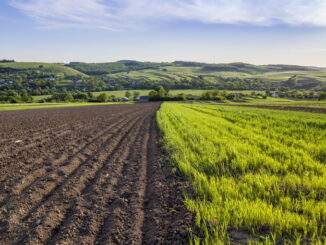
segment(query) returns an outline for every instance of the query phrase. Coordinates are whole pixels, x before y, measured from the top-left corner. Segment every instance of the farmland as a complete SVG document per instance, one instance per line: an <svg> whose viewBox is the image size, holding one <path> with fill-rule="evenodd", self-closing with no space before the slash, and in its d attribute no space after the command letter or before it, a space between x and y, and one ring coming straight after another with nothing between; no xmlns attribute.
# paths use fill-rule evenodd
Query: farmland
<svg viewBox="0 0 326 245"><path fill-rule="evenodd" d="M0 221L0 244L176 244L247 244L325 244L326 182L326 114L267 109L280 104L295 108L324 109L326 103L313 101L290 101L279 99L270 99L261 104L254 100L240 105L236 103L197 102L120 104L84 106L91 103L39 104L43 110L16 110L40 108L37 104L11 105L16 111L0 111ZM267 108L244 107L243 106L263 106ZM68 106L64 108L52 108L56 106Z"/></svg>
<svg viewBox="0 0 326 245"><path fill-rule="evenodd" d="M158 138L158 132L155 122L155 112L160 107L159 102L134 105L111 105L57 108L37 110L11 111L0 112L0 185L0 244L170 244L174 241L186 242L188 238L186 228L193 217L183 209L181 181L171 175L171 170L158 159L160 155L156 142Z"/></svg>
<svg viewBox="0 0 326 245"><path fill-rule="evenodd" d="M192 184L196 197L188 197L186 201L187 208L196 213L196 224L200 230L193 231L191 242L195 244L234 244L250 242L252 244L298 244L302 243L325 244L325 224L326 202L325 190L326 182L326 169L325 165L326 153L326 115L316 113L294 112L230 106L195 104L164 103L157 115L159 127L163 133L163 141L166 151L170 153L171 160L188 178Z"/></svg>

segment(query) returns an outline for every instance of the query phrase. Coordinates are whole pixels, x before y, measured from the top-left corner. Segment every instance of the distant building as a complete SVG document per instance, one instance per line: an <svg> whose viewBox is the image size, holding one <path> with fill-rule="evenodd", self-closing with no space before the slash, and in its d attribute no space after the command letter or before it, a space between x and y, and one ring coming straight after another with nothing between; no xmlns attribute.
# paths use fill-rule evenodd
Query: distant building
<svg viewBox="0 0 326 245"><path fill-rule="evenodd" d="M271 96L272 97L277 98L275 97L279 97L279 94L277 93L272 93Z"/></svg>
<svg viewBox="0 0 326 245"><path fill-rule="evenodd" d="M122 99L121 97L121 102L125 102L129 101L129 98L125 97L123 97Z"/></svg>

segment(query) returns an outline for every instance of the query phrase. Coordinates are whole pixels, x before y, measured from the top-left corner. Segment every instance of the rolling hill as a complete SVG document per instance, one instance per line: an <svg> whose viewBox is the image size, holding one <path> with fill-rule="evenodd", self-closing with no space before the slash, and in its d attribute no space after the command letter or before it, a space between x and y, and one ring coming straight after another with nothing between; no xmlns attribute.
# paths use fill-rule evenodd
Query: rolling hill
<svg viewBox="0 0 326 245"><path fill-rule="evenodd" d="M15 70L16 70L39 69L45 72L58 73L62 73L66 76L86 76L85 74L81 72L70 67L65 66L64 64L58 63L52 63L32 62L7 62L5 63L0 63L0 68L7 68Z"/></svg>
<svg viewBox="0 0 326 245"><path fill-rule="evenodd" d="M122 79L127 80L132 80L138 82L142 81L148 82L174 80L172 81L193 80L200 79L212 82L223 79L225 80L232 81L239 79L258 80L269 83L279 83L284 82L296 74L297 78L298 84L304 88L317 88L326 84L326 68L286 65L263 65L259 66L243 63L217 64L207 64L195 62L191 62L175 61L177 62L159 65L157 63L155 68L147 67L144 69L136 69L140 67L138 66L135 68L120 72L112 71L107 70L106 78L110 80Z"/></svg>
<svg viewBox="0 0 326 245"><path fill-rule="evenodd" d="M213 88L236 89L249 89L286 86L292 89L305 89L326 90L326 68L291 65L256 65L244 63L212 64L188 61L177 61L169 63L165 62L143 62L131 60L121 60L116 62L96 63L71 62L67 64L59 63L19 62L0 62L0 72L4 70L10 73L17 71L33 69L40 71L50 72L56 74L63 74L67 77L96 77L101 79L114 90L119 89L150 89L158 85L165 85L168 87L176 89L202 89ZM296 75L297 86L289 86L285 84L288 79ZM72 85L68 78L67 82L61 81L60 84L65 85ZM235 86L230 85L225 83L234 83Z"/></svg>
<svg viewBox="0 0 326 245"><path fill-rule="evenodd" d="M120 60L122 61L103 63L91 63L75 62L71 62L65 66L68 67L72 68L89 75L101 75L114 73L121 72L126 72L135 70L154 69L164 65L168 65L169 64L165 63L141 62L130 60Z"/></svg>

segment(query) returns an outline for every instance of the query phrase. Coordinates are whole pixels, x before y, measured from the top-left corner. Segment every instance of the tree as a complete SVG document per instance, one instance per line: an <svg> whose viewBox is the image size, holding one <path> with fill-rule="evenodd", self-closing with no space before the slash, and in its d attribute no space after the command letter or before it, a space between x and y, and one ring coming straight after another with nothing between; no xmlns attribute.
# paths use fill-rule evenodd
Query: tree
<svg viewBox="0 0 326 245"><path fill-rule="evenodd" d="M9 102L12 103L20 103L21 101L21 96L15 91L10 91L8 92L9 98Z"/></svg>
<svg viewBox="0 0 326 245"><path fill-rule="evenodd" d="M66 92L64 96L64 101L67 102L73 101L73 99L74 99L72 94L70 92Z"/></svg>
<svg viewBox="0 0 326 245"><path fill-rule="evenodd" d="M297 75L295 75L291 77L284 83L287 85L291 87L293 87L297 85Z"/></svg>
<svg viewBox="0 0 326 245"><path fill-rule="evenodd" d="M28 94L26 89L22 89L21 92L21 101L27 103L32 102L33 98L30 96Z"/></svg>
<svg viewBox="0 0 326 245"><path fill-rule="evenodd" d="M134 100L138 97L140 96L140 92L136 91L135 92L134 90L133 95Z"/></svg>
<svg viewBox="0 0 326 245"><path fill-rule="evenodd" d="M157 91L153 90L154 91L150 91L149 94L149 100L157 100L158 99L158 95Z"/></svg>
<svg viewBox="0 0 326 245"><path fill-rule="evenodd" d="M97 100L101 102L107 102L108 100L108 95L106 93L102 93L98 95Z"/></svg>
<svg viewBox="0 0 326 245"><path fill-rule="evenodd" d="M125 93L125 97L130 98L131 96L131 92L130 91L126 91Z"/></svg>
<svg viewBox="0 0 326 245"><path fill-rule="evenodd" d="M155 88L155 90L157 93L158 97L162 98L168 95L167 94L167 93L163 86L159 86Z"/></svg>
<svg viewBox="0 0 326 245"><path fill-rule="evenodd" d="M213 96L211 91L206 91L204 92L203 92L200 98L200 99L205 100L210 100L214 97Z"/></svg>
<svg viewBox="0 0 326 245"><path fill-rule="evenodd" d="M89 92L87 92L87 95L89 99L93 99L94 97L93 93Z"/></svg>
<svg viewBox="0 0 326 245"><path fill-rule="evenodd" d="M235 94L234 93L230 93L226 95L226 99L230 100L234 100L235 96Z"/></svg>
<svg viewBox="0 0 326 245"><path fill-rule="evenodd" d="M326 93L320 93L320 96L319 94L318 99L319 101L326 100Z"/></svg>

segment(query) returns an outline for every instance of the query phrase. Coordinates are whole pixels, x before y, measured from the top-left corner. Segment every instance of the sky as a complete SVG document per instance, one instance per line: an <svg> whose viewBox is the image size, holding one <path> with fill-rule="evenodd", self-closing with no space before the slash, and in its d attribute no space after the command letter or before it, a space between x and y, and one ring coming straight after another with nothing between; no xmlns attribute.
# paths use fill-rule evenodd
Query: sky
<svg viewBox="0 0 326 245"><path fill-rule="evenodd" d="M169 62L177 60L194 61L214 63L245 62L255 64L289 64L319 66L326 67L326 0L137 0L0 0L0 59L13 59L19 61L66 62L74 61L89 62L107 62L128 59L143 61Z"/></svg>

